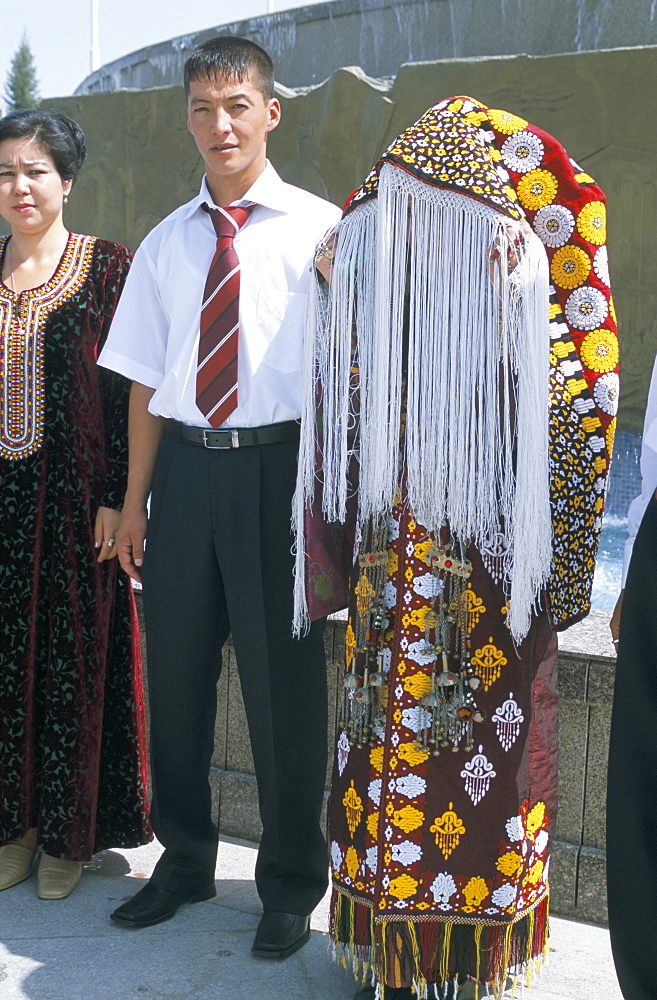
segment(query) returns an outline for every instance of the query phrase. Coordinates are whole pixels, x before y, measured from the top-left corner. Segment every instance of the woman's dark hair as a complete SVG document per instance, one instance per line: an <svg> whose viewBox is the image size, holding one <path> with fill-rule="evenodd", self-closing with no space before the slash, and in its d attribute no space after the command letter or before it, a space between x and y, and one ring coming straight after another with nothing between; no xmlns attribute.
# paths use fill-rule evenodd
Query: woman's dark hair
<svg viewBox="0 0 657 1000"><path fill-rule="evenodd" d="M274 69L271 59L265 50L250 40L234 36L219 36L203 43L195 48L184 64L183 79L186 94L188 96L191 80L214 80L218 78L240 82L250 75L253 83L262 92L265 102L269 102L274 96Z"/></svg>
<svg viewBox="0 0 657 1000"><path fill-rule="evenodd" d="M37 109L14 110L0 119L0 142L10 139L27 138L35 142L43 152L50 156L62 180L70 180L74 181L85 159L86 151L84 133L74 120L59 112Z"/></svg>

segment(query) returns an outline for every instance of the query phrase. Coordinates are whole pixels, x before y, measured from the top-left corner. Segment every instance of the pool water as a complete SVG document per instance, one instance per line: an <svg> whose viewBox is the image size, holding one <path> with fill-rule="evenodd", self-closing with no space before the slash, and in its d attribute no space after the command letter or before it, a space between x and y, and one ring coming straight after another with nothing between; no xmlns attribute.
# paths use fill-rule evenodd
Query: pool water
<svg viewBox="0 0 657 1000"><path fill-rule="evenodd" d="M593 585L592 598L592 608L613 611L620 588L624 547L627 536L627 518L611 515L604 515L603 524Z"/></svg>

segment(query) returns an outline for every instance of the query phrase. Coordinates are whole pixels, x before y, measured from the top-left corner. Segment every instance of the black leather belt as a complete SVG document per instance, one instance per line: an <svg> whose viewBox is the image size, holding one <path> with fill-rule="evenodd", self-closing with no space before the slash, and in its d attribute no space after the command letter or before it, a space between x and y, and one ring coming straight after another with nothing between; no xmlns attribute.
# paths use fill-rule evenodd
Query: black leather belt
<svg viewBox="0 0 657 1000"><path fill-rule="evenodd" d="M178 440L214 450L222 450L275 443L298 439L300 432L300 425L298 421L289 421L250 428L239 428L215 429L190 426L174 420L167 420L165 425L168 433Z"/></svg>

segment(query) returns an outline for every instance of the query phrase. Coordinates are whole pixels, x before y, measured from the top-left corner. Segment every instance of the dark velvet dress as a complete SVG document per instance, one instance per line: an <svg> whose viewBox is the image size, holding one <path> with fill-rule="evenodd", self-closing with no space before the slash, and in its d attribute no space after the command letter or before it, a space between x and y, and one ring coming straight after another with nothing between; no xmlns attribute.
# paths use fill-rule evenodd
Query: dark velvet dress
<svg viewBox="0 0 657 1000"><path fill-rule="evenodd" d="M0 283L0 826L0 843L17 839L36 825L39 851L71 860L88 861L94 852L112 846L132 847L150 840L146 800L145 715L134 601L128 580L115 559L97 564L93 533L98 506L116 508L121 504L127 475L127 407L129 383L95 364L129 267L129 252L123 247L91 237L71 234L56 273L44 286L16 294ZM6 250L6 238L1 238L0 259Z"/></svg>

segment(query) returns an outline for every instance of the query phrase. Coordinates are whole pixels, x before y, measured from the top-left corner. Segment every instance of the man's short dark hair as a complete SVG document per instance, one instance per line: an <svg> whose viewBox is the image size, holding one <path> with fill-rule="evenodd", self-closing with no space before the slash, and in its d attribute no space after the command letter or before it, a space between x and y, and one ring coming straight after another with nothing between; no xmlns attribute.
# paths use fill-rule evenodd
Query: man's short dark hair
<svg viewBox="0 0 657 1000"><path fill-rule="evenodd" d="M274 70L272 60L264 49L250 40L233 36L221 36L205 42L195 48L184 64L183 77L186 96L189 94L190 84L193 80L206 80L211 81L220 78L241 83L249 75L252 82L262 93L266 103L274 97Z"/></svg>

